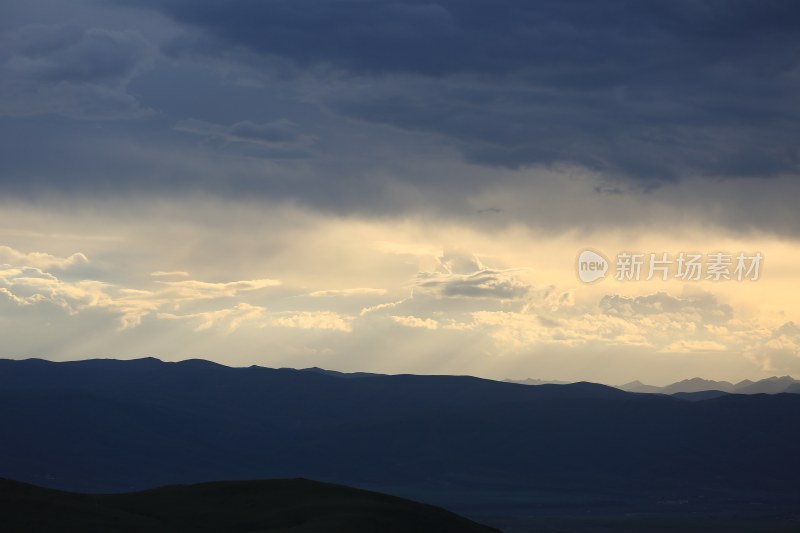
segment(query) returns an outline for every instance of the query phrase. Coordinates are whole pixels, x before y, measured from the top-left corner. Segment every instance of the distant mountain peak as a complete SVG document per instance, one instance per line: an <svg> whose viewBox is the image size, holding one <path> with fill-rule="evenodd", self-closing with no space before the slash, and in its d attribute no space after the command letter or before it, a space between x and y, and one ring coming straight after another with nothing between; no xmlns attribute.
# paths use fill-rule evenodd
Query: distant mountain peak
<svg viewBox="0 0 800 533"><path fill-rule="evenodd" d="M685 379L662 387L646 385L636 380L617 387L629 392L657 393L674 395L681 394L681 395L705 392L719 392L739 394L774 394L786 392L795 393L800 389L800 381L788 376L775 376L756 381L746 379L734 384L727 381L718 381L697 377Z"/></svg>
<svg viewBox="0 0 800 533"><path fill-rule="evenodd" d="M299 370L303 372L308 372L341 378L360 378L380 376L385 374L381 374L362 372L357 372L349 373L324 369L316 366L307 368L301 369Z"/></svg>
<svg viewBox="0 0 800 533"><path fill-rule="evenodd" d="M527 385L540 385L551 384L564 385L574 383L572 382L556 380L545 380L533 378L527 378L520 380L508 379L504 379L503 382Z"/></svg>
<svg viewBox="0 0 800 533"><path fill-rule="evenodd" d="M660 391L660 387L645 384L638 380L633 381L617 387L622 390L629 392L642 393L655 393Z"/></svg>

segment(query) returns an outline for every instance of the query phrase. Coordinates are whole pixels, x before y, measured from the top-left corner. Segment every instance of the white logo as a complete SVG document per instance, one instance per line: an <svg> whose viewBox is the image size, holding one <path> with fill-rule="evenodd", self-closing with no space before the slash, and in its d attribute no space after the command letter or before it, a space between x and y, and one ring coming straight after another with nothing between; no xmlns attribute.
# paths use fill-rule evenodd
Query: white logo
<svg viewBox="0 0 800 533"><path fill-rule="evenodd" d="M581 281L589 284L605 277L609 267L608 261L598 253L591 250L585 250L578 256L578 275Z"/></svg>

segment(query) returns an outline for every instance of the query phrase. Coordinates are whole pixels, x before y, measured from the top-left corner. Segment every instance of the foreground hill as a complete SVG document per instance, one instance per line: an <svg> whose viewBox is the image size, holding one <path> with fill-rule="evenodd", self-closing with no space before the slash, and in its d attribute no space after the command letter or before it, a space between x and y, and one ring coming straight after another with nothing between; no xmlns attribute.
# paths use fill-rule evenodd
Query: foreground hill
<svg viewBox="0 0 800 533"><path fill-rule="evenodd" d="M496 530L473 522L439 508L377 493L301 479L204 483L196 485L166 487L135 493L108 495L87 495L44 489L31 485L0 479L0 511L4 530L20 533L80 531L84 533L129 532L173 533L186 532L250 532L263 531L375 533L407 532L456 533L489 533Z"/></svg>

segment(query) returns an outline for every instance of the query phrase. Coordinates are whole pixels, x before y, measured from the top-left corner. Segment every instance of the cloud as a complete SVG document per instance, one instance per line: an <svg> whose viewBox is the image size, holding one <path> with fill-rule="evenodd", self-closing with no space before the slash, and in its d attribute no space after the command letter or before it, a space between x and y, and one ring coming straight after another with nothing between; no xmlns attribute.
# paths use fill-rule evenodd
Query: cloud
<svg viewBox="0 0 800 533"><path fill-rule="evenodd" d="M770 30L791 33L798 18L797 8L779 3L740 2L733 10L711 2L654 2L643 7L628 0L616 0L602 7L589 2L566 4L553 0L533 4L511 0L500 6L489 0L442 0L434 4L408 0L336 0L320 4L312 0L277 0L266 4L237 0L199 5L191 0L151 0L135 4L151 5L181 21L207 30L210 34L231 44L245 45L264 54L286 57L300 65L329 64L349 72L381 74L403 72L434 76L464 72L498 74L539 67L566 79L552 81L605 85L616 79L626 79L630 71L618 63L622 58L641 66L653 49L662 44L675 44L679 37L710 48L712 37L727 43L747 32L746 39ZM659 33L629 32L630 23L647 24ZM724 55L727 50L700 49L698 53ZM660 53L672 55L686 50L683 46ZM626 48L631 42L643 45L639 50ZM701 63L705 57L692 57L693 62Z"/></svg>
<svg viewBox="0 0 800 533"><path fill-rule="evenodd" d="M151 47L138 32L130 30L121 31L98 28L83 29L70 26L49 26L34 24L22 28L3 39L3 44L7 51L0 59L0 115L20 116L46 114L57 114L75 118L94 119L112 119L140 117L152 112L140 104L127 90L128 82L144 68L152 54Z"/></svg>
<svg viewBox="0 0 800 533"><path fill-rule="evenodd" d="M486 269L468 274L460 274L429 272L425 272L418 274L416 282L417 294L429 294L441 298L481 298L505 300L522 298L529 292L530 287L516 279L513 271Z"/></svg>
<svg viewBox="0 0 800 533"><path fill-rule="evenodd" d="M185 271L155 271L150 273L150 276L155 278L172 277L182 277L184 278L189 276L189 273Z"/></svg>
<svg viewBox="0 0 800 533"><path fill-rule="evenodd" d="M558 314L534 312L530 309L526 311L478 311L471 314L472 318L469 329L482 329L494 340L499 353L512 353L516 350L545 346L575 347L606 346L637 346L644 349L651 349L657 340L650 338L651 329L636 321L598 315L590 312L582 315Z"/></svg>
<svg viewBox="0 0 800 533"><path fill-rule="evenodd" d="M175 301L228 297L234 297L243 292L254 291L277 286L281 284L280 280L270 279L260 279L256 280L247 280L217 283L194 280L170 281L158 281L164 288L160 295Z"/></svg>
<svg viewBox="0 0 800 533"><path fill-rule="evenodd" d="M661 349L662 352L673 353L711 352L719 352L727 350L729 348L721 343L713 341L691 341L681 340L669 344Z"/></svg>
<svg viewBox="0 0 800 533"><path fill-rule="evenodd" d="M217 309L179 315L164 310L170 308L174 309L184 305L225 298L235 298L241 295L280 285L280 280L268 279L246 280L218 283L195 280L166 281L156 280L157 287L150 289L141 289L89 279L74 281L62 279L49 270L66 270L73 266L88 263L88 258L79 252L63 259L43 252L22 253L8 246L0 247L0 259L12 264L0 265L0 293L16 305L22 306L49 303L61 308L72 314L91 309L103 309L118 317L121 328L126 329L139 326L145 316L156 314L159 318L178 319L189 318L202 320L200 330L207 329L220 320L225 320L232 331L243 321L253 320L258 307L242 302L230 309ZM183 276L185 272L157 272L158 277Z"/></svg>
<svg viewBox="0 0 800 533"><path fill-rule="evenodd" d="M234 332L243 324L249 322L262 323L266 312L265 308L244 303L240 303L233 307L210 311L180 315L171 313L158 313L158 318L173 320L183 320L198 321L199 324L194 331L206 331L217 325L222 325L227 332Z"/></svg>
<svg viewBox="0 0 800 533"><path fill-rule="evenodd" d="M44 270L55 268L63 270L73 266L87 264L90 260L82 253L78 252L64 258L54 256L50 254L38 252L33 252L27 253L19 251L7 246L0 246L0 266L4 263L14 266L19 266L32 267Z"/></svg>
<svg viewBox="0 0 800 533"><path fill-rule="evenodd" d="M635 296L605 295L593 303L576 304L572 291L550 287L540 290L532 290L512 309L485 307L475 310L449 310L443 319L430 316L431 312L440 312L435 307L427 306L421 316L392 315L394 321L410 327L424 327L421 321L428 320L444 329L475 332L491 338L498 353L509 353L551 346L564 348L635 347L647 352L676 353L697 353L744 350L765 338L762 324L744 322L735 318L731 307L718 301L713 294L686 288L679 297L663 292Z"/></svg>
<svg viewBox="0 0 800 533"><path fill-rule="evenodd" d="M685 291L681 297L673 296L663 292L641 296L631 297L616 295L606 295L600 302L599 306L606 314L623 317L639 317L657 314L670 314L685 317L692 317L694 321L700 321L713 324L726 321L732 318L733 311L730 305L719 303L712 293L700 291L693 292Z"/></svg>
<svg viewBox="0 0 800 533"><path fill-rule="evenodd" d="M194 119L187 119L179 122L174 126L177 131L215 139L226 142L257 146L269 150L264 155L292 155L297 156L308 155L308 150L313 144L315 140L313 136L301 132L296 124L286 118L263 123L258 123L248 120L225 126Z"/></svg>
<svg viewBox="0 0 800 533"><path fill-rule="evenodd" d="M332 289L315 291L309 294L309 296L318 298L325 297L338 297L361 296L381 296L387 293L387 289L367 288L352 288L350 289Z"/></svg>
<svg viewBox="0 0 800 533"><path fill-rule="evenodd" d="M123 329L139 326L143 317L157 310L162 303L153 294L146 292L133 292L122 290L112 285L95 280L67 281L60 279L51 273L32 267L0 269L0 291L16 305L27 306L48 303L64 309L71 315L87 309L104 309L118 317L120 325Z"/></svg>
<svg viewBox="0 0 800 533"><path fill-rule="evenodd" d="M14 71L35 79L47 82L88 83L119 82L129 78L146 56L147 44L138 33L131 31L113 31L97 28L82 30L76 27L31 25L18 30L12 38L12 50L16 52L6 64Z"/></svg>
<svg viewBox="0 0 800 533"><path fill-rule="evenodd" d="M391 319L395 322L403 326L413 328L421 328L433 330L438 329L439 323L435 320L428 318L421 318L413 316L391 316Z"/></svg>
<svg viewBox="0 0 800 533"><path fill-rule="evenodd" d="M799 50L800 8L790 3L747 0L732 5L711 0L639 2L620 0L605 3L510 0L500 5L489 0L442 0L433 4L410 0L281 0L262 3L243 0L202 4L189 0L150 0L144 3L198 32L193 44L172 48L196 55L235 58L256 68L325 78L313 95L325 106L346 116L416 132L434 133L456 145L470 161L495 166L566 163L649 182L664 182L698 175L729 176L773 176L797 172L799 159L792 141L799 133L794 116L794 97L800 84L795 59Z"/></svg>
<svg viewBox="0 0 800 533"><path fill-rule="evenodd" d="M24 212L3 209L0 227L59 228L59 236L8 235L14 259L0 269L0 330L10 356L83 357L98 355L179 357L202 356L234 364L266 364L272 366L324 365L339 369L397 372L468 373L494 377L532 375L621 382L629 376L653 381L697 375L740 379L774 373L797 373L797 328L779 327L797 313L790 295L797 251L789 241L763 242L770 269L758 283L607 282L590 286L580 284L574 276L574 259L585 236L543 237L518 230L508 233L429 225L425 221L389 220L380 222L261 209L261 204L189 205L166 203L143 208L107 205L76 219L69 206ZM616 238L637 249L676 250L675 240L654 240L650 233L635 240L626 234L603 242L585 238L605 251L618 249ZM61 234L79 234L82 230L91 235L125 235L126 239L70 240L76 248L65 250ZM397 248L374 249L377 235L390 242L409 243L408 250L430 250L428 254L396 253ZM79 249L92 262L59 269ZM721 249L751 249L738 242L718 241ZM520 291L497 289L507 285Z"/></svg>
<svg viewBox="0 0 800 533"><path fill-rule="evenodd" d="M168 313L158 313L158 318L170 320L190 321L198 322L195 332L207 331L214 327L219 327L230 334L244 324L249 324L260 329L273 327L284 328L295 328L307 330L330 330L348 333L352 331L352 317L328 311L291 313L283 312L270 313L265 307L253 305L242 302L232 307L201 312L184 314Z"/></svg>
<svg viewBox="0 0 800 533"><path fill-rule="evenodd" d="M456 223L489 231L519 225L559 232L603 226L621 228L634 219L647 226L712 224L733 232L763 230L796 236L800 216L791 201L799 192L795 95L798 91L796 7L790 3L743 1L724 8L714 0L639 3L617 0L601 5L582 3L467 0L437 2L332 0L328 2L146 0L132 9L115 2L82 2L80 6L10 0L24 16L5 18L0 54L0 112L22 118L0 121L0 176L5 198L68 197L84 201L162 197L186 199L198 194L273 205L286 202L328 214L363 217L424 217L429 225ZM92 118L129 118L149 109L157 112L146 120L89 124L52 115ZM182 46L166 42L181 33L186 39ZM72 25L48 23L68 19Z"/></svg>
<svg viewBox="0 0 800 533"><path fill-rule="evenodd" d="M397 301L387 302L368 307L362 308L360 312L360 316L364 316L380 311L394 308L400 306L410 300L410 298L405 298Z"/></svg>
<svg viewBox="0 0 800 533"><path fill-rule="evenodd" d="M747 351L747 355L760 365L763 371L769 373L800 373L800 326L790 321L773 330L766 338L760 339Z"/></svg>
<svg viewBox="0 0 800 533"><path fill-rule="evenodd" d="M275 316L270 320L269 325L289 328L312 329L333 330L348 333L352 331L352 318L335 312L327 311L321 311L319 312L310 312L292 313L281 316Z"/></svg>

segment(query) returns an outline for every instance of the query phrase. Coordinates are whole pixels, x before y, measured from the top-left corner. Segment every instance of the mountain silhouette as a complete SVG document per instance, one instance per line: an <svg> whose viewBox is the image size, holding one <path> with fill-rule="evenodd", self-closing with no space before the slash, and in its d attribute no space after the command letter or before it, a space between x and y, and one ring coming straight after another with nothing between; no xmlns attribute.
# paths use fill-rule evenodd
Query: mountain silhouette
<svg viewBox="0 0 800 533"><path fill-rule="evenodd" d="M0 511L4 530L18 533L39 532L57 533L79 531L83 533L134 532L162 533L203 532L249 532L262 531L302 533L306 532L389 533L395 532L466 533L489 533L497 530L481 525L439 508L373 492L300 479L221 482L163 487L137 493L95 495L68 493L0 479Z"/></svg>
<svg viewBox="0 0 800 533"><path fill-rule="evenodd" d="M716 381L699 378L688 379L662 387L643 384L639 381L634 381L617 387L629 392L668 394L691 393L710 391L719 391L734 394L763 394L800 393L800 381L796 380L789 376L779 377L775 376L754 382L750 380L744 380L735 384L725 381Z"/></svg>
<svg viewBox="0 0 800 533"><path fill-rule="evenodd" d="M308 372L313 372L335 377L346 378L366 378L371 377L382 376L386 374L382 374L359 372L349 373L341 372L330 370L323 369L318 367L309 367L301 370Z"/></svg>
<svg viewBox="0 0 800 533"><path fill-rule="evenodd" d="M734 388L734 392L738 394L761 394L759 393L774 394L787 392L790 393L795 392L800 384L800 382L788 376L781 377L772 377L753 383L746 384L742 383L737 384Z"/></svg>
<svg viewBox="0 0 800 533"><path fill-rule="evenodd" d="M566 381L552 380L543 380L532 378L528 378L523 380L513 380L509 379L503 380L504 382L521 384L528 385L533 385L556 384L567 384L571 383Z"/></svg>
<svg viewBox="0 0 800 533"><path fill-rule="evenodd" d="M681 399L691 401L701 401L715 398L727 395L731 393L717 390L702 390L695 392L677 392L672 394L672 396Z"/></svg>
<svg viewBox="0 0 800 533"><path fill-rule="evenodd" d="M638 380L632 381L615 387L628 392L641 393L670 394L670 395L716 391L733 394L763 394L800 393L800 381L788 376L775 376L755 382L747 379L734 384L726 381L717 381L700 378L687 379L664 386L657 386L645 384ZM532 378L521 380L515 380L507 379L503 382L531 385L552 384L566 384L571 383L565 381L543 380ZM681 396L688 399L690 396Z"/></svg>
<svg viewBox="0 0 800 533"><path fill-rule="evenodd" d="M618 388L629 392L644 393L657 393L661 391L662 387L659 387L645 384L640 381L636 380L620 386Z"/></svg>
<svg viewBox="0 0 800 533"><path fill-rule="evenodd" d="M687 393L692 393L713 390L731 393L734 392L734 385L725 381L720 381L708 380L700 378L691 378L661 388L658 392L664 394Z"/></svg>

